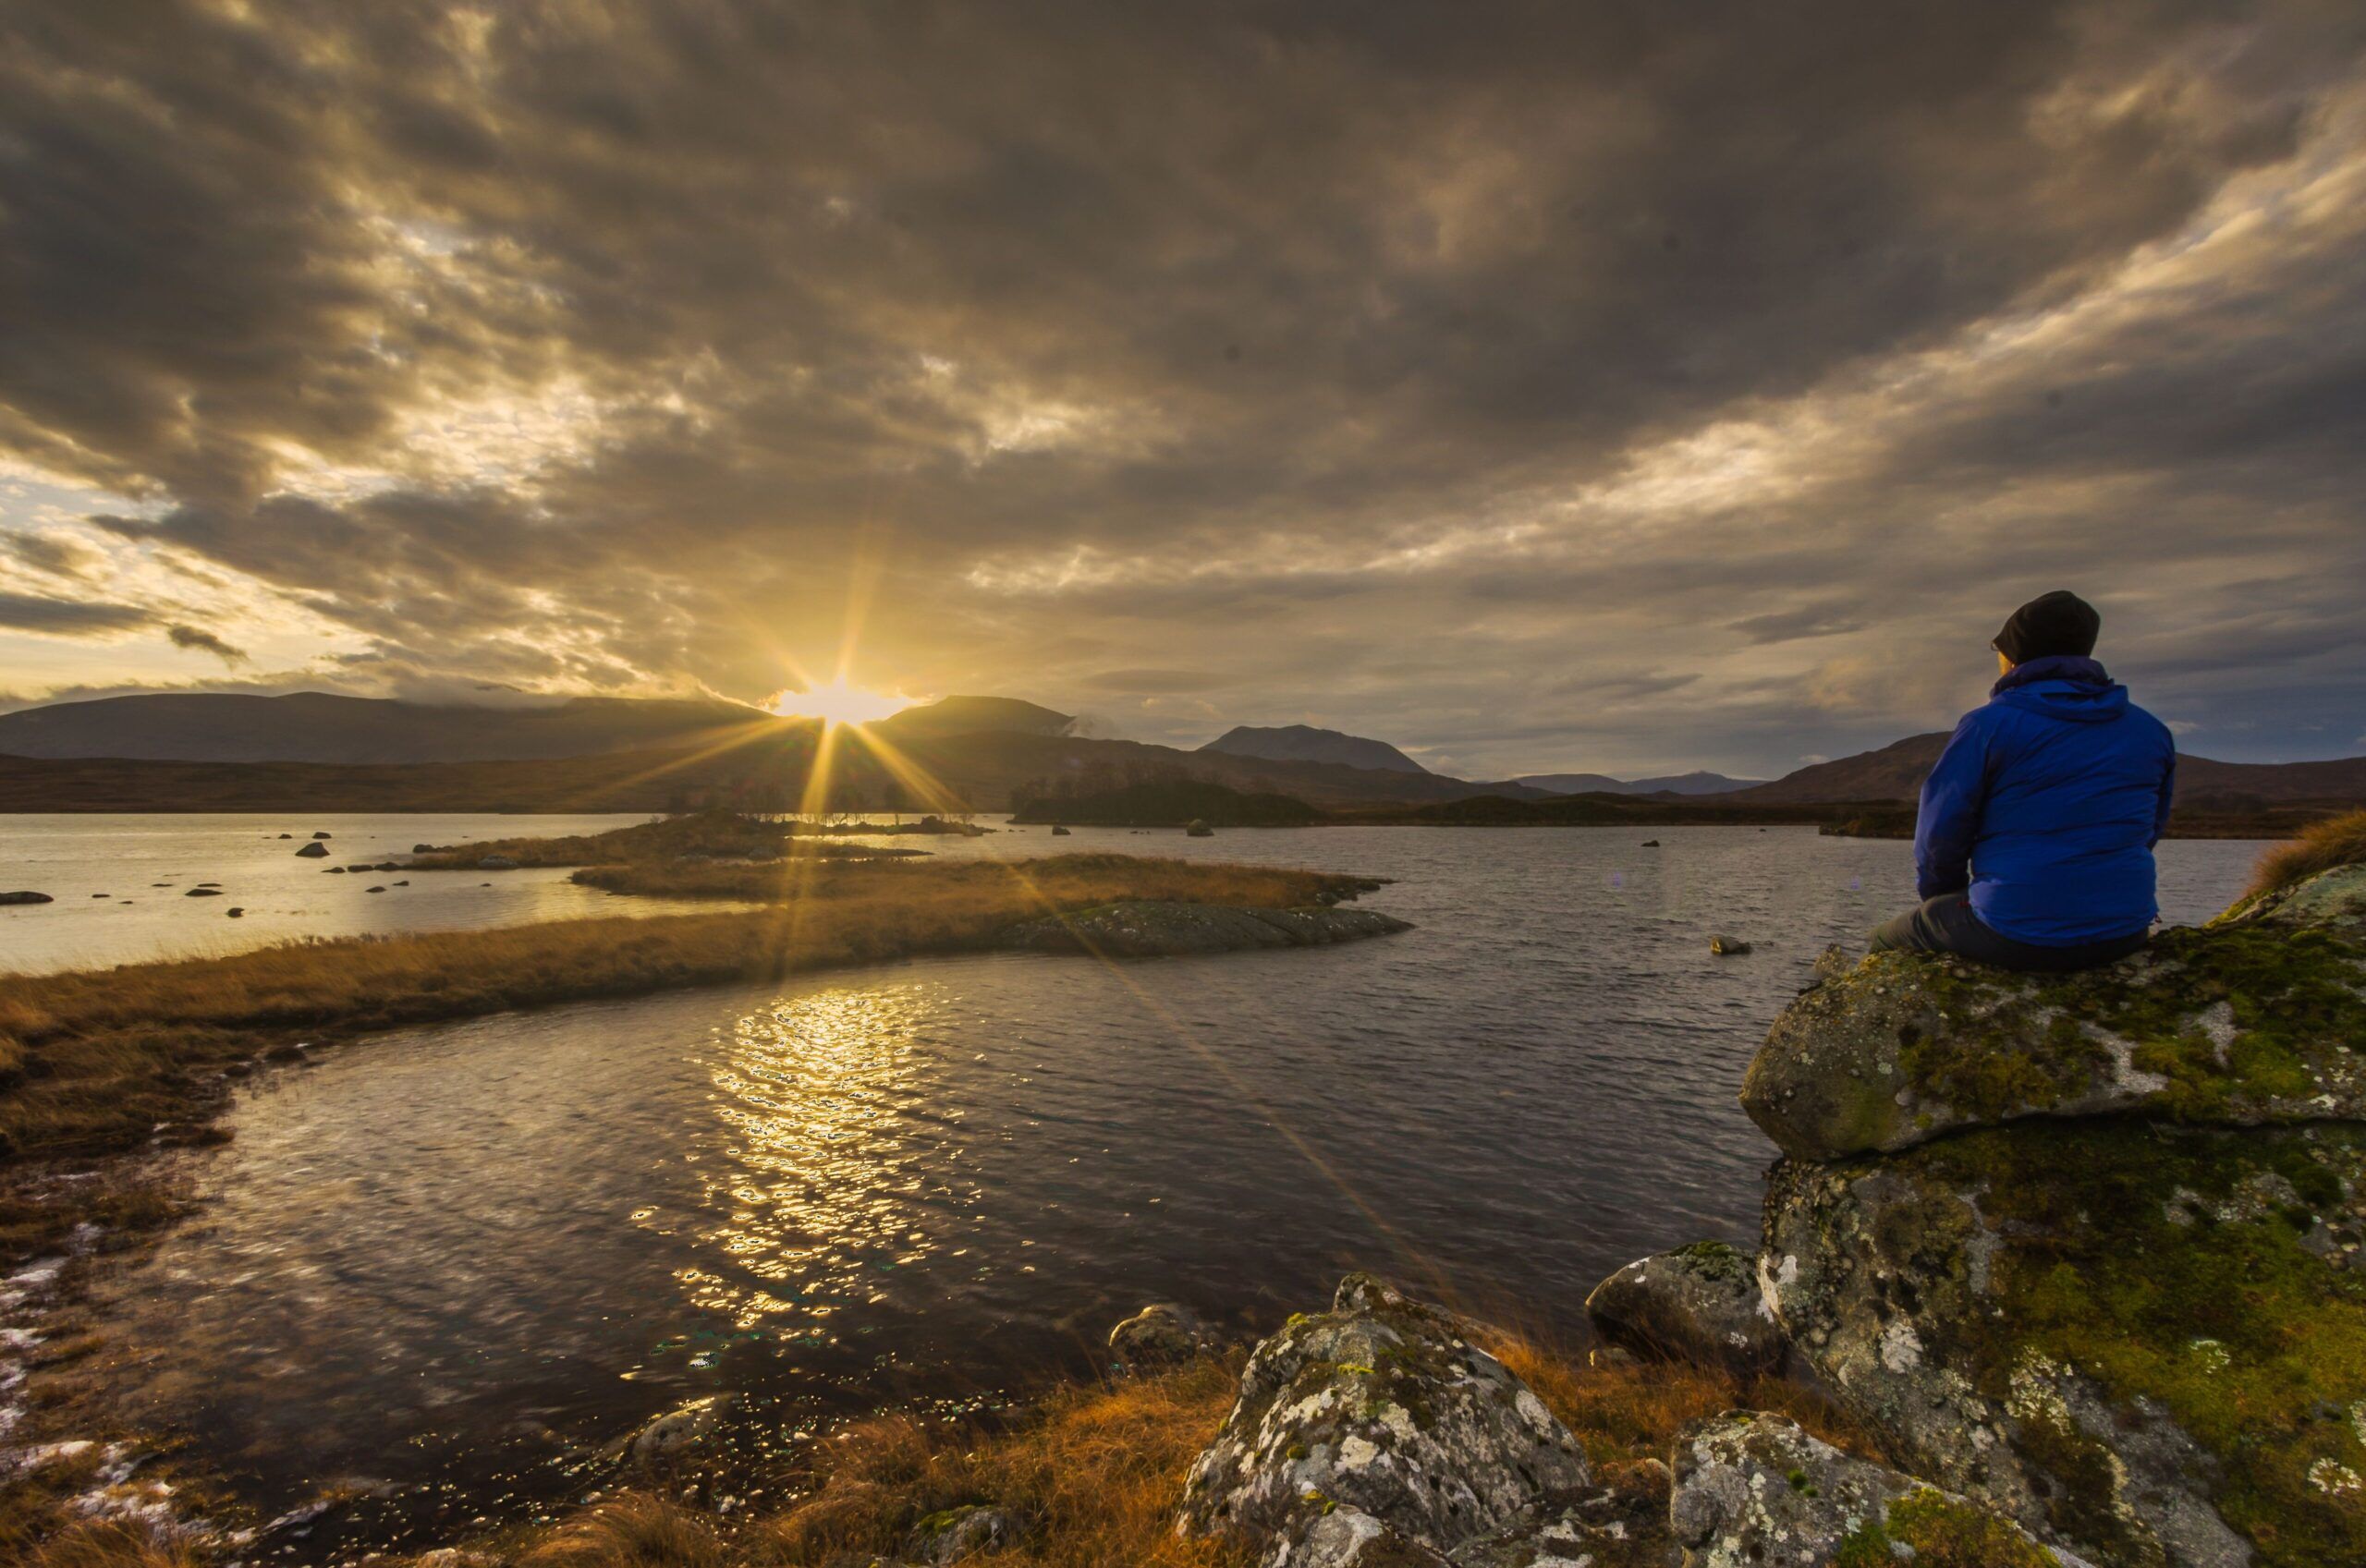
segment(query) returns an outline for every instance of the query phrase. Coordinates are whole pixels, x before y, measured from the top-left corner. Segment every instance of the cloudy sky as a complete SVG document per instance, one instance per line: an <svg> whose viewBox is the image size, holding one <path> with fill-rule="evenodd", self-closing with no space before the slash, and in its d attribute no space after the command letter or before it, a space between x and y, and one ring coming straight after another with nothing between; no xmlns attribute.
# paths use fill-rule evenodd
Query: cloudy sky
<svg viewBox="0 0 2366 1568"><path fill-rule="evenodd" d="M1983 689L1987 637L2020 599L2067 585L2104 608L2106 662L2201 754L2270 760L2366 748L2366 7L2323 3L1473 4L494 0L0 0L0 691L9 702L176 686L392 693L711 691L750 701L831 674L911 697L998 691L1093 714L1132 737L1196 742L1236 722L1325 723L1395 739L1434 766L1486 776L1557 768L1774 772L1945 724Z"/></svg>

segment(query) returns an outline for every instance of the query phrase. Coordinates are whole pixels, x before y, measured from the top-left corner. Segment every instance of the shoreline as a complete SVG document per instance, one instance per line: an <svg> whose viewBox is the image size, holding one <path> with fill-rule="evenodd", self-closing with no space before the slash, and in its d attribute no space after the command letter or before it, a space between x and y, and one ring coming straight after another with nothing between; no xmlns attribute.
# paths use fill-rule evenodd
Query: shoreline
<svg viewBox="0 0 2366 1568"><path fill-rule="evenodd" d="M171 1453L141 1434L90 1426L96 1409L74 1391L75 1368L98 1344L79 1312L92 1270L118 1266L193 1209L184 1152L228 1140L218 1122L238 1086L262 1072L320 1061L323 1051L396 1030L584 1002L625 999L914 958L992 951L1129 954L1098 936L1111 910L1192 913L1185 935L1202 942L1210 915L1292 918L1337 924L1332 941L1403 928L1384 916L1333 907L1379 884L1352 875L1101 855L1030 861L1023 876L994 861L824 860L737 868L770 873L774 900L753 909L569 920L482 930L287 943L239 954L0 978L0 1546L30 1546L86 1505L67 1501L87 1482L130 1485L127 1454ZM203 1457L189 1471L169 1463L137 1466L149 1505L209 1494ZM1236 951L1283 944L1268 941L1158 951ZM1072 942L1045 943L1044 927L1068 930Z"/></svg>

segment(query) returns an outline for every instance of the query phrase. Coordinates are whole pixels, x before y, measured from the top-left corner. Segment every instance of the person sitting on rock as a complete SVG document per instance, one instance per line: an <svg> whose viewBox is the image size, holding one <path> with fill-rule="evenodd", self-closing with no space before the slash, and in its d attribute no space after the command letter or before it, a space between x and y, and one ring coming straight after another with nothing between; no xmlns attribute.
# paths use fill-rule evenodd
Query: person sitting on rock
<svg viewBox="0 0 2366 1568"><path fill-rule="evenodd" d="M1872 932L1871 950L1947 953L2006 969L2063 972L2108 962L2142 948L2157 914L2153 847L2165 829L2172 799L2176 748L2166 726L2137 705L2092 656L2101 626L2098 612L2076 595L2057 590L2017 609L1993 641L2001 671L1986 704L1964 716L1921 788L1914 843L1921 906Z"/></svg>

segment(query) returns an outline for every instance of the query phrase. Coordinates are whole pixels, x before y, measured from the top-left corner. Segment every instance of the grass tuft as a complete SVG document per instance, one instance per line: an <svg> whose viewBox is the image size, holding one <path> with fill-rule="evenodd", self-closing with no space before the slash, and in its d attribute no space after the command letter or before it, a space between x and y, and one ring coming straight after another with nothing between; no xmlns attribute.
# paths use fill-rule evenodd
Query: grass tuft
<svg viewBox="0 0 2366 1568"><path fill-rule="evenodd" d="M2261 857L2241 904L2287 888L2320 872L2366 862L2366 808L2309 823L2289 840L2273 846Z"/></svg>

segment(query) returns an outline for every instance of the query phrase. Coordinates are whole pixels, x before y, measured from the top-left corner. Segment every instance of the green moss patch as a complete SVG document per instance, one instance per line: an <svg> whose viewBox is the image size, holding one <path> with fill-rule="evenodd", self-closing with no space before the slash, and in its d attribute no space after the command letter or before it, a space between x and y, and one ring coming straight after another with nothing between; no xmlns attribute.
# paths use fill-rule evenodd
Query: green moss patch
<svg viewBox="0 0 2366 1568"><path fill-rule="evenodd" d="M2059 1560L2006 1521L1984 1510L1928 1488L1906 1495L1891 1505L1884 1521L1865 1525L1842 1540L1833 1561L1835 1568L1896 1568L1901 1562L1911 1562L1918 1568L2058 1568Z"/></svg>
<svg viewBox="0 0 2366 1568"><path fill-rule="evenodd" d="M2152 1400L2218 1461L2217 1509L2274 1565L2366 1561L2366 1269L2356 1247L2366 1238L2366 1128L2331 1125L2238 1133L2106 1124L1984 1131L1928 1147L1910 1159L1923 1182L1976 1197L1982 1215L2001 1241L1988 1266L1995 1315L1975 1313L1939 1325L1961 1341L1947 1356L2019 1418L2023 1453L2062 1484L2054 1523L2077 1538L2110 1545L2109 1461L2097 1442L2031 1392L2056 1367L2092 1380L2124 1411Z"/></svg>
<svg viewBox="0 0 2366 1568"><path fill-rule="evenodd" d="M2366 1038L2366 955L2356 940L2334 930L2240 925L2165 932L2153 942L2148 966L2119 966L2040 981L2013 993L1995 977L1976 978L1945 964L1928 965L1914 977L1945 1025L1929 1032L1909 1027L1900 1033L1899 1065L1918 1092L1982 1122L2077 1101L2100 1083L2112 1065L2105 1035L2133 1043L2132 1065L2169 1080L2146 1108L2180 1120L2204 1122L2277 1100L2301 1100L2322 1091L2329 1069L2354 1070L2348 1056ZM2202 1017L2222 1005L2229 1027L2214 1039Z"/></svg>

